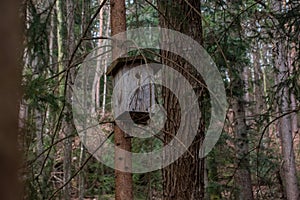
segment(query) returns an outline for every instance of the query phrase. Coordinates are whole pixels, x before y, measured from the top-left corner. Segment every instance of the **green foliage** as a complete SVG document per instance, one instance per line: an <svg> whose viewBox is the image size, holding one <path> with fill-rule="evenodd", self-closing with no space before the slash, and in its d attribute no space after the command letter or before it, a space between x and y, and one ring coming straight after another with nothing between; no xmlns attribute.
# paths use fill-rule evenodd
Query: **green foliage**
<svg viewBox="0 0 300 200"><path fill-rule="evenodd" d="M46 106L50 106L50 107L53 111L54 112L58 110L59 109L59 105L62 99L61 97L57 97L53 91L54 83L52 83L52 87L51 88L51 84L45 84L48 82L42 77L38 77L24 84L24 90L25 88L24 95L24 99L29 103L27 104L32 105L39 109L43 110L46 109ZM26 80L30 80L28 75Z"/></svg>
<svg viewBox="0 0 300 200"><path fill-rule="evenodd" d="M127 24L128 29L130 29L142 27L156 27L158 24L158 15L157 10L146 2L142 0L135 0L134 3L130 3L130 1L126 4L127 14L126 18Z"/></svg>

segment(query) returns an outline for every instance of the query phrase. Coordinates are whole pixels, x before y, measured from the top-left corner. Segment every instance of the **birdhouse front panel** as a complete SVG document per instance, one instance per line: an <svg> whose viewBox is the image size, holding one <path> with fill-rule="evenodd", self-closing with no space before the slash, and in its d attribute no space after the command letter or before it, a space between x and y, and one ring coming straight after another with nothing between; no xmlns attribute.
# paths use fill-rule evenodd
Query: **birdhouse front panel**
<svg viewBox="0 0 300 200"><path fill-rule="evenodd" d="M121 60L117 61L113 67L109 69L110 73L113 77L114 88L113 101L113 106L115 118L119 120L132 120L136 123L141 124L145 124L150 117L151 109L155 103L155 90L153 82L154 72L153 68L150 65L152 64L147 64L143 58L138 58L128 58Z"/></svg>

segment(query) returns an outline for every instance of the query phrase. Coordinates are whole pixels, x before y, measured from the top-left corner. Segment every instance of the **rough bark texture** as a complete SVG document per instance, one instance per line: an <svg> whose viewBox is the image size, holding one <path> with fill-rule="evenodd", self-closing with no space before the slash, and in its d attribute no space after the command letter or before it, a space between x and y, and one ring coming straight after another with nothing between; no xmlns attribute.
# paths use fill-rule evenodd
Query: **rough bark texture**
<svg viewBox="0 0 300 200"><path fill-rule="evenodd" d="M242 98L234 98L232 101L232 108L234 112L234 120L235 121L231 122L233 127L235 138L236 165L237 169L234 176L235 184L236 188L235 199L238 200L252 200L253 198L250 169L249 167L248 150L249 152L248 143L248 136L246 123L245 119L245 115L244 102Z"/></svg>
<svg viewBox="0 0 300 200"><path fill-rule="evenodd" d="M118 200L133 200L133 191L132 174L130 173L124 172L117 170L115 170L115 179L116 183L115 190L116 190L115 195L115 199ZM126 138L124 132L116 125L115 124L114 131L115 141L115 145L121 149L131 152L131 140L130 138ZM115 168L127 170L131 168L131 158L123 154L122 151L115 149Z"/></svg>
<svg viewBox="0 0 300 200"><path fill-rule="evenodd" d="M8 0L6 1L1 1L0 6L1 10L0 15L0 24L1 22L0 31L0 67L1 71L0 76L0 108L1 112L0 117L0 158L1 162L0 169L0 199L13 200L21 198L19 195L20 189L18 182L17 170L20 168L19 164L20 158L17 146L18 126L18 111L21 89L20 85L21 77L21 64L22 42L20 37L21 33L21 24L18 17L19 13L18 12L20 8L20 1Z"/></svg>
<svg viewBox="0 0 300 200"><path fill-rule="evenodd" d="M231 77L232 83L233 91L239 91L234 94L231 100L231 108L227 116L230 124L230 130L232 130L234 135L235 143L234 141L235 155L236 159L235 164L236 170L234 175L235 193L235 200L252 200L253 198L250 169L249 162L248 134L246 120L246 113L250 114L250 111L246 112L245 108L246 103L249 102L249 96L248 92L242 90L248 89L247 83L248 79L247 72L246 74L245 69L241 69L241 71L237 73L242 75L242 71L243 73L243 80L238 77Z"/></svg>
<svg viewBox="0 0 300 200"><path fill-rule="evenodd" d="M70 61L68 62L63 62L63 59L70 58L75 46L74 25L74 7L73 0L67 0L65 3L60 0L56 0L57 24L57 34L58 56L58 71L61 72L66 69L66 73L62 74L59 78L61 82L59 90L59 94L65 97L65 102L64 118L62 124L62 131L63 137L67 137L64 141L64 151L63 170L64 168L63 184L68 183L63 189L63 198L66 200L70 199L72 195L70 177L71 179L72 153L72 139L71 135L75 133L75 127L73 123L72 114L72 109L71 105L72 101L72 92L71 88L74 81L74 68L68 69L68 65L70 65ZM62 13L67 11L67 17L65 20ZM67 37L67 41L62 40L65 36ZM66 30L67 35L63 35L65 30ZM66 9L63 7L66 6Z"/></svg>
<svg viewBox="0 0 300 200"><path fill-rule="evenodd" d="M81 28L81 35L84 35L84 32L89 22L90 16L91 18L90 5L91 1L83 1L82 6L82 12L81 17L82 21ZM78 176L78 195L79 200L84 200L85 195L86 191L85 189L86 177L86 168L83 168ZM86 143L86 139L84 136L83 140L80 145L80 153L78 167L80 168L84 163L86 159L86 149L84 145L85 141ZM87 52L92 48L90 42L91 41L84 41L82 45L85 52ZM86 107L86 101L83 102L84 107ZM91 37L89 32L86 36L87 37ZM94 111L93 109L91 113L95 113L95 109ZM83 130L87 127L83 126ZM85 112L90 112L86 110ZM86 134L86 132L83 133ZM101 23L100 26L101 28Z"/></svg>
<svg viewBox="0 0 300 200"><path fill-rule="evenodd" d="M281 172L283 183L285 191L285 197L289 200L296 200L300 198L299 194L299 190L297 180L297 173L296 169L295 156L293 146L292 119L291 115L286 115L281 117L279 123L279 134L281 142L282 160ZM277 29L274 35L277 36L275 43L275 65L278 71L277 80L278 86L280 87L277 95L278 99L278 109L280 113L287 113L290 109L290 93L289 89L288 84L284 83L287 81L289 74L288 62L288 58L287 51L288 53L289 42L281 29ZM286 11L285 1L279 1L273 4L273 8L275 12L282 13Z"/></svg>
<svg viewBox="0 0 300 200"><path fill-rule="evenodd" d="M297 175L295 162L295 158L293 146L292 122L291 115L284 115L280 120L280 125L279 130L280 128L281 147L283 160L282 165L282 172L285 188L286 196L288 200L295 200L299 199L299 192L297 180ZM278 82L283 82L287 80L288 76L288 68L286 65L286 58L284 45L286 45L281 41L279 41L276 46L278 55L276 65L279 71L278 78ZM279 111L282 113L288 112L290 109L290 100L289 89L284 83L279 92L278 96L280 99Z"/></svg>
<svg viewBox="0 0 300 200"><path fill-rule="evenodd" d="M73 135L76 131L75 127L73 123L72 106L71 108L72 100L72 88L75 78L75 73L74 68L70 68L72 69L67 69L66 80L66 86L65 84L66 90L65 98L66 103L65 110L65 121L63 125L63 132L67 138L64 142L64 183L69 182L65 187L64 194L64 200L71 199L72 195L72 189L70 180L72 171L72 139L71 135ZM67 39L68 37L67 44L67 54L70 59L75 47L74 22L74 4L73 0L66 0L66 4L68 16L66 21L67 23ZM68 68L68 65L65 67ZM67 62L70 63L71 61Z"/></svg>
<svg viewBox="0 0 300 200"><path fill-rule="evenodd" d="M126 31L126 14L125 1L123 0L111 0L110 3L110 8L111 30L111 34L112 36L119 33ZM117 55L120 50L119 48L115 48L119 46L117 45L115 45L112 53L113 55L113 59L115 59Z"/></svg>
<svg viewBox="0 0 300 200"><path fill-rule="evenodd" d="M125 0L110 0L110 4L111 8L110 12L111 24L111 34L114 35L126 31L126 17ZM116 170L115 169L115 185L116 183L115 192L115 200L133 200L132 174ZM131 151L131 139L126 137L125 133L124 133L116 124L114 128L115 144L116 146L127 151ZM131 156L124 156L121 151L115 148L115 168L122 169L126 169L131 168ZM117 58L118 51L121 49L115 48L113 50L113 59Z"/></svg>
<svg viewBox="0 0 300 200"><path fill-rule="evenodd" d="M252 200L253 198L252 186L250 168L249 164L248 129L247 125L255 122L253 121L246 121L246 114L251 114L249 109L246 105L251 99L248 91L249 87L247 68L245 61L241 60L234 60L231 65L232 65L230 77L231 83L232 98L230 102L234 113L234 116L232 124L234 134L235 160L235 164L236 170L234 176L235 191L234 195L236 200ZM231 33L231 38L240 38L242 41L241 34L245 32L245 31L242 25L241 19L237 19L233 25L233 29ZM232 8L238 13L240 9L243 5L241 1L235 0L230 1ZM258 58L259 60L258 52L253 52L255 53L254 60L256 67L258 67ZM236 50L239 48L235 46ZM254 79L258 77L255 75ZM256 85L255 88L259 88Z"/></svg>
<svg viewBox="0 0 300 200"><path fill-rule="evenodd" d="M296 43L292 42L290 45L290 49L288 55L288 63L289 73L291 74L295 73L299 70L299 66L295 63L296 58L297 60L296 52L297 54L297 50ZM292 124L293 134L295 137L298 132L298 117L297 113L292 113ZM296 96L294 91L291 91L290 97L291 105L291 109L295 110L297 107L297 103ZM294 31L294 26L292 29L293 33Z"/></svg>
<svg viewBox="0 0 300 200"><path fill-rule="evenodd" d="M204 160L199 158L199 149L204 137L204 129L203 120L201 117L200 122L201 126L192 144L188 149L189 153L184 153L179 159L162 170L163 176L163 199L167 200L171 199L182 200L198 200L204 198ZM202 44L202 30L201 17L195 10L200 11L200 1L196 0L189 1L190 5L189 5L183 0L161 1L158 2L160 11L165 16L160 16L160 25L165 28L174 29L184 34L188 35L201 44ZM178 129L180 123L184 121L185 130L189 132L189 119L180 119L184 116L180 116L180 105L175 95L167 89L163 89L164 106L167 113L168 118L165 125L164 132L164 141L166 145L171 140L172 140ZM193 87L196 88L195 92L199 97L202 95L203 89L198 82L192 79L191 76L183 72L186 70L201 81L200 77L191 66L180 57L169 52L162 51L162 62L168 66L173 68L183 74ZM180 66L175 65L174 62L179 65Z"/></svg>
<svg viewBox="0 0 300 200"><path fill-rule="evenodd" d="M255 108L255 112L256 114L260 114L265 111L263 96L264 96L262 84L263 84L263 80L261 67L261 63L260 58L261 60L260 49L260 44L258 43L255 45L256 47L252 55L253 55L254 69L254 101L256 109Z"/></svg>
<svg viewBox="0 0 300 200"><path fill-rule="evenodd" d="M232 70L236 70L236 74L240 76L231 76L230 78L232 81L232 87L233 95L231 101L231 105L233 113L233 121L230 122L234 133L235 144L234 142L236 161L236 171L234 175L235 187L235 199L240 200L252 200L253 198L251 178L250 168L249 163L248 130L246 122L246 113L250 114L250 109L245 105L250 102L248 90L248 75L246 67L235 66ZM249 124L254 122L248 121ZM246 112L246 108L249 110Z"/></svg>

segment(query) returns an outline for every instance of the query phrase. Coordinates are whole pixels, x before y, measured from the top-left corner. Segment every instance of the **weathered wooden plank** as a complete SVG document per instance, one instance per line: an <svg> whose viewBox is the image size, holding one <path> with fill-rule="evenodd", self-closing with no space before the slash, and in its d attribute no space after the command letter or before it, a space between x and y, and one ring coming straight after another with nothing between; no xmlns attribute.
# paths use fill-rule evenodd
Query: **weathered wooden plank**
<svg viewBox="0 0 300 200"><path fill-rule="evenodd" d="M147 63L158 63L154 61L145 59L143 56L134 56L130 57L123 57L116 60L108 67L107 74L113 77L113 83L115 87L114 92L114 103L113 107L115 115L114 117L122 120L124 116L129 116L129 115L124 115L124 113L129 113L134 122L140 124L145 124L149 119L149 113L151 112L151 108L155 102L155 87L153 79L154 73L154 69L150 66L145 65L144 70L134 70L134 68Z"/></svg>

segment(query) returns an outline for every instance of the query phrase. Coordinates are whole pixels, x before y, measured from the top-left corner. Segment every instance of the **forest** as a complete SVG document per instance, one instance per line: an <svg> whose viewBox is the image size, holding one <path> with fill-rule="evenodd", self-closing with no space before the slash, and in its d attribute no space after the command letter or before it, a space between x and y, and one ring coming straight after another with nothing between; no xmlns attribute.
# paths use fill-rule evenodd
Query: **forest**
<svg viewBox="0 0 300 200"><path fill-rule="evenodd" d="M0 71L0 161L0 199L49 200L257 200L300 200L300 10L300 1L294 0L80 0L8 0L0 2Z"/></svg>

